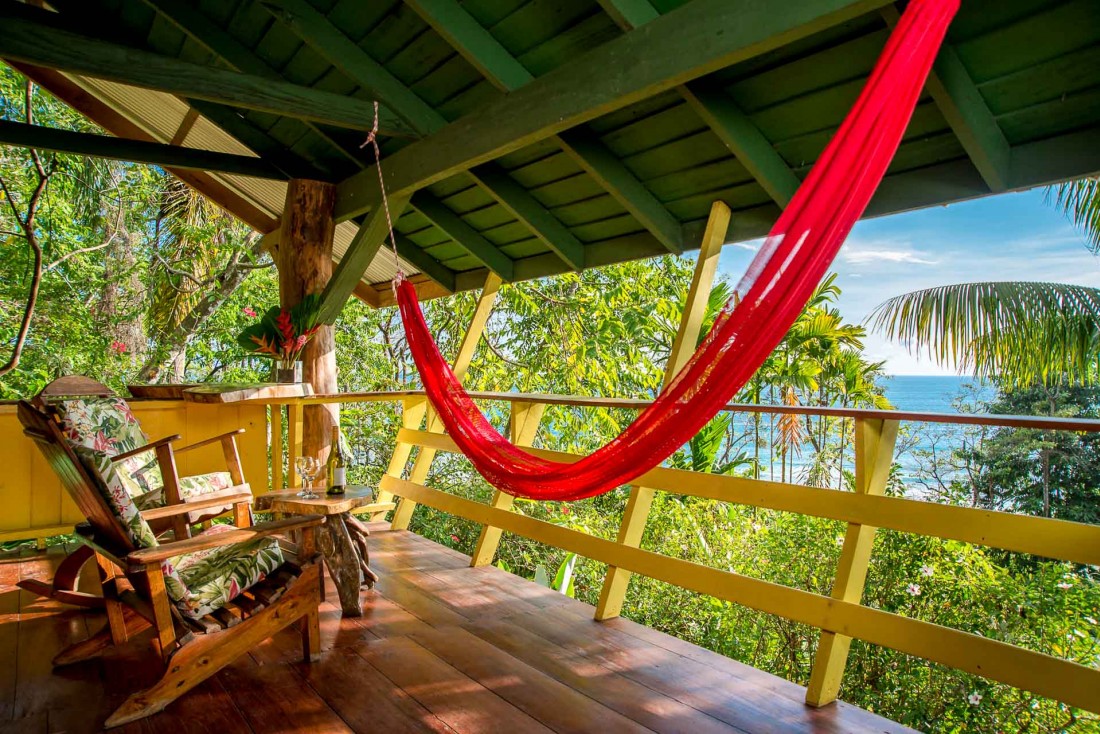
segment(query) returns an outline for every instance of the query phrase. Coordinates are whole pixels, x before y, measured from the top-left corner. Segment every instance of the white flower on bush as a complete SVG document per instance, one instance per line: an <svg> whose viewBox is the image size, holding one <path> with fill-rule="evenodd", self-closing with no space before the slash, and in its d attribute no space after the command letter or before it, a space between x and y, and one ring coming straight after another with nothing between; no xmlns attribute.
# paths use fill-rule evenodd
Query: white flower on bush
<svg viewBox="0 0 1100 734"><path fill-rule="evenodd" d="M906 592L912 596L919 596L921 593L921 587L917 584L911 583L906 587Z"/></svg>
<svg viewBox="0 0 1100 734"><path fill-rule="evenodd" d="M934 567L930 565L922 565L920 569L920 574L925 577L932 577L934 574Z"/></svg>
<svg viewBox="0 0 1100 734"><path fill-rule="evenodd" d="M1072 584L1068 582L1064 581L1057 584L1057 588L1064 590L1068 590L1068 589L1072 588Z"/></svg>
<svg viewBox="0 0 1100 734"><path fill-rule="evenodd" d="M1096 619L1090 616L1085 616L1084 619L1087 622L1092 625L1095 625L1100 624Z"/></svg>
<svg viewBox="0 0 1100 734"><path fill-rule="evenodd" d="M972 692L968 697L968 701L971 706L978 706L981 702L983 697L980 693L976 692Z"/></svg>

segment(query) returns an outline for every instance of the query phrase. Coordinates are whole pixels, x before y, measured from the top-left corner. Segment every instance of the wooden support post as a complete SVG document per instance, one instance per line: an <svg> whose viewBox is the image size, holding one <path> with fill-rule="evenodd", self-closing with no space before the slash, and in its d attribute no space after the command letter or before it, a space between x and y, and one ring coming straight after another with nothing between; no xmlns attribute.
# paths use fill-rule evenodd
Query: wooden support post
<svg viewBox="0 0 1100 734"><path fill-rule="evenodd" d="M322 292L332 277L335 188L331 183L299 179L289 181L281 223L276 262L279 270L280 302L285 307L292 307L308 295ZM303 354L303 379L311 384L316 394L329 394L337 392L334 327L324 323L309 342ZM302 431L300 435L303 455L315 456L325 461L328 455L332 426L339 424L339 404L307 405L302 416Z"/></svg>
<svg viewBox="0 0 1100 734"><path fill-rule="evenodd" d="M303 407L300 403L292 403L288 405L287 456L288 461L287 468L287 482L290 487L300 486L300 480L297 476L295 466L297 457L302 455Z"/></svg>
<svg viewBox="0 0 1100 734"><path fill-rule="evenodd" d="M677 334L666 366L665 377L666 385L686 363L695 349L702 327L708 301L722 248L728 229L731 213L725 202L715 201L712 206ZM639 547L655 492L650 488L633 486L621 523L617 543L633 547ZM609 565L594 617L601 620L617 617L624 602L631 572Z"/></svg>
<svg viewBox="0 0 1100 734"><path fill-rule="evenodd" d="M463 379L468 369L478 343L485 329L501 283L500 277L491 272L486 279L469 327L461 343L452 368L454 373L459 380ZM415 459L408 480L421 485L426 479L436 451L423 446ZM407 498L402 498L395 509L391 525L392 529L407 529L409 521L417 503ZM438 419L433 415L429 415L427 423L427 431L438 431Z"/></svg>
<svg viewBox="0 0 1100 734"><path fill-rule="evenodd" d="M882 495L885 491L890 471L899 424L897 420L861 419L855 423L855 492L869 495ZM832 597L846 602L859 603L863 593L875 535L877 528L849 522L832 591ZM851 641L850 637L822 630L810 681L807 688L806 703L817 708L836 701L845 668Z"/></svg>
<svg viewBox="0 0 1100 734"><path fill-rule="evenodd" d="M538 403L518 403L513 401L511 405L510 426L510 441L517 446L529 446L533 444L546 405ZM481 530L477 545L471 559L471 566L481 566L491 564L501 541L502 529L490 525L484 525ZM495 490L490 506L504 510L510 510L514 503L514 496L499 490Z"/></svg>
<svg viewBox="0 0 1100 734"><path fill-rule="evenodd" d="M270 439L271 475L270 491L277 491L285 488L284 465L285 454L282 434L283 430L283 406L279 404L273 404L269 406L270 412Z"/></svg>

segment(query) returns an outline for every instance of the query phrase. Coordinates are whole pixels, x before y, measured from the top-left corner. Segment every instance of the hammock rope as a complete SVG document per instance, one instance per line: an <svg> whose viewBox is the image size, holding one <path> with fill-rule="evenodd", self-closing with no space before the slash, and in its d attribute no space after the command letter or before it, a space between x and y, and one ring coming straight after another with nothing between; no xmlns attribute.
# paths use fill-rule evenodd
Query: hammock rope
<svg viewBox="0 0 1100 734"><path fill-rule="evenodd" d="M601 494L630 482L671 456L732 400L790 329L879 185L899 145L959 0L912 0L899 21L855 105L770 232L711 329L691 359L623 432L596 452L571 464L539 458L513 445L488 422L441 355L425 322L413 285L399 272L395 278L398 303L410 349L430 400L451 438L490 484L506 493L531 499L576 500Z"/></svg>

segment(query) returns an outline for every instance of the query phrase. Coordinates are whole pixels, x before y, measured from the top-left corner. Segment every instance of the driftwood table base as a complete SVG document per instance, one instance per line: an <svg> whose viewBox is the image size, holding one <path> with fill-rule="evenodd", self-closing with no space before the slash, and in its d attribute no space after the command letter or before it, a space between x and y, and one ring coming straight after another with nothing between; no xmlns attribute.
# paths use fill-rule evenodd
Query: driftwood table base
<svg viewBox="0 0 1100 734"><path fill-rule="evenodd" d="M321 495L316 499L307 500L296 496L297 490L268 493L257 498L256 509L291 514L316 514L325 516L325 523L319 530L319 546L328 567L331 580L337 589L344 617L361 616L360 588L372 588L379 578L369 567L368 528L350 512L356 508L368 513L383 512L393 507L394 503L374 503L372 489L360 486L349 486L343 495Z"/></svg>

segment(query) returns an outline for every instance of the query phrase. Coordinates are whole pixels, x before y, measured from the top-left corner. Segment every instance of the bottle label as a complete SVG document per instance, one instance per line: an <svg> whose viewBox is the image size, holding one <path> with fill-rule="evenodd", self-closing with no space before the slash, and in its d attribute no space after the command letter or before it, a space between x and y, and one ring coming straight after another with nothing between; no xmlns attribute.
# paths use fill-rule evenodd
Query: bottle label
<svg viewBox="0 0 1100 734"><path fill-rule="evenodd" d="M345 486L346 482L345 476L346 472L346 468L335 468L333 471L333 485L339 487Z"/></svg>

